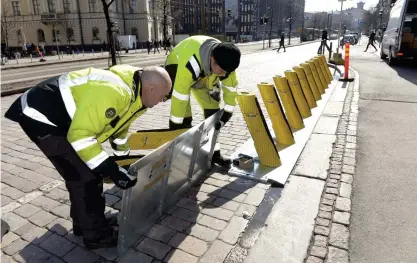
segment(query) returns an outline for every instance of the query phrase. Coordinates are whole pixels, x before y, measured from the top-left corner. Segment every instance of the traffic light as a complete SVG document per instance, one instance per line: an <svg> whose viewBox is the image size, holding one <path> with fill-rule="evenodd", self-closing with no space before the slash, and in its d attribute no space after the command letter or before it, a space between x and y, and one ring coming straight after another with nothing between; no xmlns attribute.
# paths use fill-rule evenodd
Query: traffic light
<svg viewBox="0 0 417 263"><path fill-rule="evenodd" d="M231 9L227 9L227 16L230 18L232 18L232 10Z"/></svg>
<svg viewBox="0 0 417 263"><path fill-rule="evenodd" d="M260 24L262 25L268 23L269 17L261 17L260 20Z"/></svg>

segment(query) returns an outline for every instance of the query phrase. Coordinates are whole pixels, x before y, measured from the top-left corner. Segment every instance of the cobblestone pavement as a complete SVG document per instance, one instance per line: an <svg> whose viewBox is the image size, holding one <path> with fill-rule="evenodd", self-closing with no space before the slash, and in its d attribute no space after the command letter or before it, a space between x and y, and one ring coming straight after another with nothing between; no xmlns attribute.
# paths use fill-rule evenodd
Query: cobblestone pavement
<svg viewBox="0 0 417 263"><path fill-rule="evenodd" d="M349 229L351 213L351 198L353 177L355 170L356 158L356 138L358 107L359 93L359 76L354 74L355 82L348 85L348 89L343 108L343 112L339 121L336 133L336 139L330 159L330 167L321 199L318 214L315 222L314 233L306 259L306 263L349 263L349 257L348 253L349 245Z"/></svg>
<svg viewBox="0 0 417 263"><path fill-rule="evenodd" d="M69 198L63 181L52 165L26 136L16 124L1 117L1 148L2 152L1 169L1 208L2 218L10 224L11 232L4 236L1 246L2 262L103 262L116 260L116 249L104 249L89 251L83 248L81 239L74 236L71 231L72 225L69 215ZM237 262L230 252L249 220L263 199L269 186L230 177L213 171L201 184L196 186L167 214L157 222L149 232L120 262L224 262ZM317 48L316 43L292 48L281 54L271 51L244 55L238 73L241 90L257 91L256 84L262 81L272 82L272 76L279 74L313 57ZM221 132L219 140L223 154L229 155L250 136L240 111L237 106L234 116ZM170 102L166 102L149 111L132 124L132 130L159 128L167 128L168 124ZM105 185L106 211L110 213L120 209L122 191L113 185ZM2 114L18 96L14 95L1 98ZM203 120L202 113L194 99L191 104L195 115L194 124ZM105 149L111 154L110 147L105 144ZM346 205L341 198L341 205Z"/></svg>

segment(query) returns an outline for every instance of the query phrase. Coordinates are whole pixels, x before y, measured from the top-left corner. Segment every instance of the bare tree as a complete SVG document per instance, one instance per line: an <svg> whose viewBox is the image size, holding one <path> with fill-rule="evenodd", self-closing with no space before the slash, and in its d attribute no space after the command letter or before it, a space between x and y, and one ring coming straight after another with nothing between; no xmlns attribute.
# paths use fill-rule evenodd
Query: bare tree
<svg viewBox="0 0 417 263"><path fill-rule="evenodd" d="M74 32L71 26L71 23L72 19L68 16L71 14L63 12L59 15L60 17L60 21L63 27L65 36L68 45L71 45L71 41L75 41L74 36Z"/></svg>
<svg viewBox="0 0 417 263"><path fill-rule="evenodd" d="M103 7L103 9L105 16L106 21L107 29L108 42L109 48L111 55L112 66L117 65L116 54L115 46L114 45L114 40L112 23L110 19L109 11L109 7L111 6L114 1L115 0L101 0Z"/></svg>
<svg viewBox="0 0 417 263"><path fill-rule="evenodd" d="M298 16L299 12L299 8L298 8L294 5L293 1L290 0L288 3L287 10L288 10L287 15L288 13L288 17L287 21L289 22L288 42L288 45L290 45L291 33L292 32L293 20Z"/></svg>
<svg viewBox="0 0 417 263"><path fill-rule="evenodd" d="M5 41L6 46L6 50L8 50L9 45L8 43L10 30L16 26L15 21L12 19L9 10L10 12L10 2L8 2L2 1L1 14L1 27L2 39L6 40Z"/></svg>
<svg viewBox="0 0 417 263"><path fill-rule="evenodd" d="M166 38L167 40L168 30L168 25L170 24L172 15L171 14L171 0L156 0L156 7L158 11L157 12L162 18L162 20L160 21L163 28L163 41L165 42Z"/></svg>

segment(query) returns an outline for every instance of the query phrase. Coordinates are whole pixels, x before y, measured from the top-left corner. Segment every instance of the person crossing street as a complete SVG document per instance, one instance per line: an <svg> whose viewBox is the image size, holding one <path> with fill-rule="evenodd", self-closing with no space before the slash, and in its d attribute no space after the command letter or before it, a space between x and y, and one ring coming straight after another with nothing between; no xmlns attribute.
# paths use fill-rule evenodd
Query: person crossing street
<svg viewBox="0 0 417 263"><path fill-rule="evenodd" d="M279 45L279 47L277 51L277 54L281 48L282 47L284 48L284 52L286 52L285 45L284 46L285 33L283 32L282 31L280 40Z"/></svg>
<svg viewBox="0 0 417 263"><path fill-rule="evenodd" d="M104 217L105 201L103 193L103 178L110 178L120 189L126 189L135 186L137 179L120 166L104 151L101 144L109 139L115 155L128 155L130 151L127 137L130 124L147 110L161 102L171 91L172 83L168 74L163 67L153 67L141 69L127 65L116 65L107 70L89 68L71 72L45 80L21 95L5 113L5 117L18 123L29 138L35 143L51 162L63 178L71 201L70 214L73 224L73 231L75 235L82 236L85 248L92 249L117 246L117 229L113 227L114 223Z"/></svg>
<svg viewBox="0 0 417 263"><path fill-rule="evenodd" d="M193 36L185 39L172 49L172 52L168 55L165 63L165 67L171 78L173 85L172 93L168 97L171 101L171 107L169 125L170 129L175 129L188 128L192 126L192 114L190 100L191 92L203 110L205 118L208 118L214 114L220 109L221 91L223 92L224 112L217 127L218 131L231 119L236 102L238 83L235 70L237 69L240 63L241 54L239 49L234 44L226 42L222 42L212 37L206 36ZM213 154L212 162L224 167L230 166L232 160L221 156L218 144Z"/></svg>

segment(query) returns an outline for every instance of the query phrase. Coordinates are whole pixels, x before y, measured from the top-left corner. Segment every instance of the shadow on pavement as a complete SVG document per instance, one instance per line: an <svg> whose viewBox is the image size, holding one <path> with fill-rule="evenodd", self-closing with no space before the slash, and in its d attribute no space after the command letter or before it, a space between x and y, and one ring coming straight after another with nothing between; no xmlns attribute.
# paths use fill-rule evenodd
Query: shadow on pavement
<svg viewBox="0 0 417 263"><path fill-rule="evenodd" d="M396 63L394 66L390 66L391 68L397 72L398 76L414 84L415 85L417 85L417 61L415 60L403 60L401 61L396 61ZM388 66L388 60L384 60L387 64Z"/></svg>

